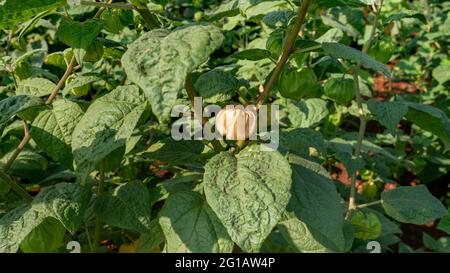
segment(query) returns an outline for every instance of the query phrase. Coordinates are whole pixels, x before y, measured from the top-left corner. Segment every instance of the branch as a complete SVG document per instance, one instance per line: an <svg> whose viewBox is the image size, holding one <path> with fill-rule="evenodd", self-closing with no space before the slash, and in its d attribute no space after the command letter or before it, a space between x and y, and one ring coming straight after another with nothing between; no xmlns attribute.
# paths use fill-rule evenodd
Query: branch
<svg viewBox="0 0 450 273"><path fill-rule="evenodd" d="M268 82L264 88L264 90L259 97L257 101L257 108L261 107L274 84L276 83L282 70L282 69L288 60L291 54L294 47L295 43L305 19L307 11L311 3L311 0L304 0L298 10L298 15L294 26L292 30L288 35L284 43L282 52L277 64Z"/></svg>
<svg viewBox="0 0 450 273"><path fill-rule="evenodd" d="M377 204L381 204L384 202L381 200L376 200L378 201L370 202L365 204L357 205L356 208L360 209L365 208L370 206L379 205Z"/></svg>
<svg viewBox="0 0 450 273"><path fill-rule="evenodd" d="M33 197L24 189L12 179L2 171L0 171L0 179L5 182L18 194L27 201L30 202L33 200Z"/></svg>
<svg viewBox="0 0 450 273"><path fill-rule="evenodd" d="M6 164L4 165L3 170L5 172L9 170L13 163L21 152L22 152L26 145L30 140L31 138L28 125L26 121L24 121L24 136L20 144L19 145L8 160Z"/></svg>
<svg viewBox="0 0 450 273"><path fill-rule="evenodd" d="M47 105L51 103L53 101L57 94L61 89L64 85L69 76L71 75L74 70L74 67L76 63L76 59L75 56L73 56L70 63L69 63L65 72L63 76L58 83L54 89L51 94L48 98L46 102Z"/></svg>
<svg viewBox="0 0 450 273"><path fill-rule="evenodd" d="M367 125L366 114L365 116L363 105L364 100L361 94L359 82L359 72L363 64L358 63L353 72L353 77L355 84L355 93L359 116L360 124L357 142L355 147L354 156L355 158L359 158L361 154L361 148L364 138ZM375 12L375 17L373 23L371 32L369 38L364 45L362 51L363 53L367 53L370 48L375 37L377 27L380 17L383 1L381 1ZM347 218L351 217L352 211L357 208L356 201L356 171L352 176L350 194L347 214L346 217Z"/></svg>

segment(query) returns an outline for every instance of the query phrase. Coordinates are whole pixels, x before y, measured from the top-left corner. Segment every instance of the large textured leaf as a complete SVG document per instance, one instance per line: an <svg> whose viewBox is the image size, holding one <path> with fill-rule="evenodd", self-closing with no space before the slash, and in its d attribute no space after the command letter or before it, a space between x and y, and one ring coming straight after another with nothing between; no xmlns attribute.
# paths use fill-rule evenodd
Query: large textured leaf
<svg viewBox="0 0 450 273"><path fill-rule="evenodd" d="M91 194L89 188L78 184L60 183L45 189L33 200L33 204L42 205L43 207L43 211L49 216L58 220L63 224L65 228L71 232L73 232L77 230L81 224L84 212L86 209L90 199Z"/></svg>
<svg viewBox="0 0 450 273"><path fill-rule="evenodd" d="M39 13L61 5L66 1L64 0L4 0L0 2L0 29L9 29L12 27L16 27L18 23L27 21L32 18Z"/></svg>
<svg viewBox="0 0 450 273"><path fill-rule="evenodd" d="M406 119L411 122L415 124L424 130L428 131L434 134L440 138L447 148L450 148L450 122L448 118L444 112L437 108L427 105L416 103L407 103L409 110L406 115Z"/></svg>
<svg viewBox="0 0 450 273"><path fill-rule="evenodd" d="M68 100L63 99L61 100L56 100L52 105L52 109L42 111L35 119L32 124L30 133L33 139L45 153L49 155L53 159L61 163L72 170L73 166L73 160L71 144L72 144L72 134L76 126L84 113L79 105Z"/></svg>
<svg viewBox="0 0 450 273"><path fill-rule="evenodd" d="M344 251L345 247L345 238L343 233L344 223L343 211L340 202L340 197L332 180L328 178L327 174L318 164L296 157L290 157L292 169L293 186L292 189L292 198L289 207L301 221L305 223L318 241L329 248L338 251Z"/></svg>
<svg viewBox="0 0 450 273"><path fill-rule="evenodd" d="M114 90L110 93L96 100L88 109L74 130L72 137L72 149L77 169L82 180L94 169L97 163L109 154L118 148L125 145L127 140L131 135L138 122L147 106L145 98L136 86L128 85L130 86L121 86Z"/></svg>
<svg viewBox="0 0 450 273"><path fill-rule="evenodd" d="M43 101L36 97L25 95L19 95L17 96L9 97L5 99L0 101L0 132L1 132L5 123L9 121L13 116L27 109L38 106L43 105Z"/></svg>
<svg viewBox="0 0 450 273"><path fill-rule="evenodd" d="M42 78L30 78L20 82L18 88L16 92L17 95L29 95L33 96L40 97L46 96L52 93L52 92L55 88L56 85L52 82L46 79Z"/></svg>
<svg viewBox="0 0 450 273"><path fill-rule="evenodd" d="M320 253L329 252L329 250L315 239L308 227L305 223L296 218L293 218L286 220L279 223L278 228L283 236L298 252L305 253Z"/></svg>
<svg viewBox="0 0 450 273"><path fill-rule="evenodd" d="M141 182L135 181L133 182L129 182L118 187L111 193L104 194L96 201L95 208L97 215L106 223L110 225L143 233L148 233L151 229L151 204L148 191L144 184Z"/></svg>
<svg viewBox="0 0 450 273"><path fill-rule="evenodd" d="M77 184L60 183L54 186L48 187L43 191L29 204L23 205L11 211L0 219L0 252L16 252L21 242L38 226L49 217L56 219L63 224L66 229L73 232L78 228L81 222L90 197L90 190Z"/></svg>
<svg viewBox="0 0 450 273"><path fill-rule="evenodd" d="M396 131L396 127L400 120L405 116L408 111L408 106L401 102L382 102L372 99L368 101L367 105L370 111L381 124L386 127L389 131L393 133Z"/></svg>
<svg viewBox="0 0 450 273"><path fill-rule="evenodd" d="M401 187L382 193L381 196L382 204L386 214L398 221L404 223L410 223L419 225L423 225L431 222L432 221L447 215L447 210L438 199L431 195L427 188L423 185L412 187Z"/></svg>
<svg viewBox="0 0 450 273"><path fill-rule="evenodd" d="M361 63L365 68L372 69L376 71L380 71L384 73L387 77L391 77L391 73L387 67L387 66L358 50L340 43L323 43L322 46L325 51L329 54L337 58L341 58L354 61L354 62Z"/></svg>
<svg viewBox="0 0 450 273"><path fill-rule="evenodd" d="M61 41L74 49L74 53L76 57L78 63L82 63L84 57L89 47L91 46L95 39L102 29L103 25L100 21L92 19L88 20L84 22L78 22L66 19L63 19L59 27L56 35Z"/></svg>
<svg viewBox="0 0 450 273"><path fill-rule="evenodd" d="M221 153L210 159L205 167L204 182L205 192L208 203L226 228L231 238L244 250L248 252L255 252L259 250L263 242L277 223L290 198L291 178L291 170L289 164L285 158L277 152L267 152L255 151L250 149L241 152L236 156L227 152Z"/></svg>
<svg viewBox="0 0 450 273"><path fill-rule="evenodd" d="M177 192L169 197L160 213L160 218L159 222L166 238L166 251L171 252L231 252L234 244L229 237L226 230L221 223L219 219L200 194L192 191Z"/></svg>
<svg viewBox="0 0 450 273"><path fill-rule="evenodd" d="M216 50L222 43L223 37L219 29L211 25L193 25L184 28L180 28L169 34L165 31L161 30L152 31L144 34L129 46L127 51L123 56L122 63L129 79L143 89L150 99L152 110L160 122L167 123L170 119L170 112L176 101L178 93L183 90L187 74L192 71L207 60L212 52Z"/></svg>

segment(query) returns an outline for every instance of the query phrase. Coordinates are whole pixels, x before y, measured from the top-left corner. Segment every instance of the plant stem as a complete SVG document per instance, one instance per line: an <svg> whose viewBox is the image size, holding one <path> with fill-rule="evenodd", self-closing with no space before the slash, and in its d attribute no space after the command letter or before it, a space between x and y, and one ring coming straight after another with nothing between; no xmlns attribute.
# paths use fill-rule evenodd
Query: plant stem
<svg viewBox="0 0 450 273"><path fill-rule="evenodd" d="M0 171L0 179L6 183L19 195L27 201L30 202L34 199L33 198L29 193L13 180L6 174L2 171Z"/></svg>
<svg viewBox="0 0 450 273"><path fill-rule="evenodd" d="M259 97L256 104L257 108L261 107L274 84L276 83L283 68L290 56L294 47L295 43L305 19L308 9L311 3L311 0L303 0L301 5L298 9L298 15L295 23L291 31L286 38L284 43L282 52L277 64L268 82L264 88L264 90Z"/></svg>
<svg viewBox="0 0 450 273"><path fill-rule="evenodd" d="M363 106L364 99L362 97L360 89L359 78L359 72L363 64L358 63L353 72L353 76L355 89L355 94L360 122L360 124L357 142L355 147L354 156L356 159L360 157L361 153L362 142L363 142L367 125L366 117ZM371 46L375 36L378 23L380 16L383 3L383 0L381 0L380 3L375 12L375 17L372 25L372 29L369 38L364 45L362 51L363 53L367 53ZM348 208L346 219L350 218L353 210L357 208L356 201L356 171L352 176L351 185Z"/></svg>
<svg viewBox="0 0 450 273"><path fill-rule="evenodd" d="M190 101L195 112L194 106L196 94L196 91L190 75L187 75L186 77L185 84L185 88L188 95ZM211 143L215 151L218 152L223 151L223 147L220 142L216 139L212 139ZM201 121L203 126L204 123L205 124L208 120L209 119L205 118Z"/></svg>
<svg viewBox="0 0 450 273"><path fill-rule="evenodd" d="M76 59L74 55L68 65L66 70L63 76L58 83L48 98L46 102L47 105L51 103L53 101L57 94L63 86L68 78L72 73L74 71L74 67L76 63Z"/></svg>
<svg viewBox="0 0 450 273"><path fill-rule="evenodd" d="M29 134L29 129L28 125L26 121L24 121L24 136L21 142L6 163L3 168L4 173L5 172L8 170L9 170L13 163L21 152L22 152L28 142L30 141L31 137L30 132Z"/></svg>
<svg viewBox="0 0 450 273"><path fill-rule="evenodd" d="M94 234L94 242L93 252L97 252L98 249L100 245L100 238L102 227L102 225L101 220L99 216L96 216L96 220ZM104 190L104 185L105 167L105 163L103 159L100 163L99 168L99 179L97 193L96 192L97 198L98 198Z"/></svg>
<svg viewBox="0 0 450 273"><path fill-rule="evenodd" d="M382 204L382 200L379 200L371 202L365 204L357 205L356 208L360 209L365 208L370 206L379 205L377 204Z"/></svg>

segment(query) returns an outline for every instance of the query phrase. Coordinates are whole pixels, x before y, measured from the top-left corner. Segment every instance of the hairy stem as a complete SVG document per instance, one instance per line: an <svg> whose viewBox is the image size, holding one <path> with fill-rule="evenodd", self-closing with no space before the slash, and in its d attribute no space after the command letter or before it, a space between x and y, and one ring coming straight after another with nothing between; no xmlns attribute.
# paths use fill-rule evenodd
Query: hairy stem
<svg viewBox="0 0 450 273"><path fill-rule="evenodd" d="M100 245L100 237L102 229L102 224L101 220L99 216L96 216L96 220L94 234L94 248L93 246L94 252L97 252ZM100 163L99 170L99 177L97 193L96 192L97 198L103 193L104 189L105 166L105 163L103 159Z"/></svg>
<svg viewBox="0 0 450 273"><path fill-rule="evenodd" d="M286 38L281 55L273 72L268 82L264 88L264 91L260 95L257 101L257 108L261 107L265 100L271 89L277 81L282 70L282 69L288 60L291 54L294 47L295 43L305 19L308 9L312 1L310 0L303 0L301 5L298 10L297 17L296 21L292 29Z"/></svg>
<svg viewBox="0 0 450 273"><path fill-rule="evenodd" d="M359 82L359 73L362 66L360 62L355 68L353 72L353 76L355 84L355 94L360 122L358 137L354 152L354 156L356 159L360 157L361 153L362 142L363 142L367 125L367 121L363 106L364 100L361 94ZM367 53L370 48L375 37L377 27L380 17L383 1L381 0L379 5L376 9L375 13L375 17L372 25L372 29L369 38L364 45L362 51L363 53ZM348 208L346 218L350 218L353 210L357 208L356 201L356 171L352 176L351 185Z"/></svg>

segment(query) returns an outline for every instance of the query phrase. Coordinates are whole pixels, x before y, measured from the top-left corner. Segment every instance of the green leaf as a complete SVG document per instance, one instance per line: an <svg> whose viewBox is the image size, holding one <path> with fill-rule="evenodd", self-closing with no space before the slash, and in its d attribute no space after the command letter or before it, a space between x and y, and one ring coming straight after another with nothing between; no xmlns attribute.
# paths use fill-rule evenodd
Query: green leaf
<svg viewBox="0 0 450 273"><path fill-rule="evenodd" d="M81 225L84 213L90 200L91 193L89 188L78 184L60 183L53 186L46 188L35 197L32 204L34 206L42 206L42 210L46 216L52 217L60 221L68 231L75 232Z"/></svg>
<svg viewBox="0 0 450 273"><path fill-rule="evenodd" d="M61 245L63 241L66 230L62 224L58 221L52 218L47 218L40 224L30 233L27 236L20 245L20 249L25 253L47 253L56 251Z"/></svg>
<svg viewBox="0 0 450 273"><path fill-rule="evenodd" d="M351 218L351 222L354 227L355 233L355 238L365 240L372 240L377 238L381 235L382 226L376 214L372 213L364 213L360 211L356 211Z"/></svg>
<svg viewBox="0 0 450 273"><path fill-rule="evenodd" d="M193 25L180 28L169 34L167 31L159 30L155 30L144 34L128 46L128 51L122 56L122 64L126 72L129 79L143 89L147 96L151 98L150 102L154 113L160 122L167 123L170 121L170 113L177 99L179 92L184 89L186 76L200 65L208 60L210 54L214 51L222 44L223 36L217 27L210 25Z"/></svg>
<svg viewBox="0 0 450 273"><path fill-rule="evenodd" d="M171 253L176 252L198 252L202 253L217 252L231 252L234 244L229 237L226 230L223 226L220 221L201 195L198 193L190 191L178 192L169 197L160 213L160 217L159 222L166 238L166 250Z"/></svg>
<svg viewBox="0 0 450 273"><path fill-rule="evenodd" d="M286 149L290 152L300 155L309 155L309 149L310 147L314 148L321 153L325 155L325 144L321 133L309 128L297 128L295 129L291 129L286 131L282 131L280 135L280 143L282 147Z"/></svg>
<svg viewBox="0 0 450 273"><path fill-rule="evenodd" d="M292 177L293 181L292 196L289 206L289 210L293 211L300 220L305 223L318 241L328 248L338 251L345 251L345 239L343 231L344 227L344 219L343 212L340 201L341 199L337 191L334 183L320 165L297 157L291 157Z"/></svg>
<svg viewBox="0 0 450 273"><path fill-rule="evenodd" d="M378 121L384 126L394 135L396 131L397 125L401 120L408 112L408 106L403 103L399 102L381 102L374 99L370 99L367 104L368 108Z"/></svg>
<svg viewBox="0 0 450 273"><path fill-rule="evenodd" d="M235 91L242 85L241 82L232 75L220 69L215 69L201 75L195 83L195 89L198 93L206 102L210 103L214 103L226 101L231 99L235 95Z"/></svg>
<svg viewBox="0 0 450 273"><path fill-rule="evenodd" d="M141 182L137 181L133 181L119 186L112 192L101 195L96 201L95 206L95 210L97 214L106 224L121 228L143 233L148 233L152 230L151 219L151 204L148 191L145 185Z"/></svg>
<svg viewBox="0 0 450 273"><path fill-rule="evenodd" d="M46 96L52 93L56 86L54 83L46 79L42 78L31 78L23 81L19 83L18 88L16 92L17 95L28 95L37 97L41 97Z"/></svg>
<svg viewBox="0 0 450 273"><path fill-rule="evenodd" d="M402 11L391 15L387 17L388 18L384 21L383 22L384 25L387 25L394 21L397 21L406 18L414 18L419 20L423 23L426 24L427 22L426 16L423 14L414 10L410 10L402 9Z"/></svg>
<svg viewBox="0 0 450 273"><path fill-rule="evenodd" d="M49 217L59 220L67 230L73 232L80 226L82 219L90 198L90 190L77 184L60 183L45 189L37 195L31 204L26 204L18 207L8 213L0 219L0 252L16 252L21 242L38 226Z"/></svg>
<svg viewBox="0 0 450 273"><path fill-rule="evenodd" d="M298 219L296 218L291 218L291 219L283 221L278 224L278 228L283 236L291 245L295 247L298 252L305 253L322 253L331 252L329 250L315 239L307 225Z"/></svg>
<svg viewBox="0 0 450 273"><path fill-rule="evenodd" d="M368 55L358 50L340 43L323 43L322 48L329 54L337 58L341 58L353 61L357 63L361 63L365 68L372 69L375 71L380 71L384 73L387 77L391 78L391 73L386 65L374 59Z"/></svg>
<svg viewBox="0 0 450 273"><path fill-rule="evenodd" d="M434 134L440 138L448 150L450 147L450 122L448 118L444 112L439 109L429 105L408 102L407 105L410 108L406 116L407 120L413 123L421 128Z"/></svg>
<svg viewBox="0 0 450 273"><path fill-rule="evenodd" d="M150 232L141 234L141 235L137 241L136 246L136 253L147 253L151 252L156 248L163 243L165 239L164 234L159 224L159 223L158 219L155 219L151 221L149 231Z"/></svg>
<svg viewBox="0 0 450 273"><path fill-rule="evenodd" d="M17 114L25 110L35 107L43 105L43 101L38 98L32 96L22 95L16 95L18 96L9 97L0 101L0 132L2 131L5 124L13 117Z"/></svg>
<svg viewBox="0 0 450 273"><path fill-rule="evenodd" d="M293 127L300 128L306 128L313 127L325 118L329 114L326 101L319 99L314 98L312 99L303 100L296 103L289 101L286 107L287 114L290 121Z"/></svg>
<svg viewBox="0 0 450 273"><path fill-rule="evenodd" d="M434 69L433 68L432 74L433 78L437 80L441 85L448 81L450 81L450 77L449 72L450 68L450 64L442 64L440 65Z"/></svg>
<svg viewBox="0 0 450 273"><path fill-rule="evenodd" d="M167 138L156 143L150 146L148 150L142 155L148 159L158 160L175 165L183 164L185 163L192 162L198 159L204 148L204 144L200 141L176 141L171 138Z"/></svg>
<svg viewBox="0 0 450 273"><path fill-rule="evenodd" d="M400 187L386 192L382 192L381 197L383 207L387 215L402 223L410 223L420 225L428 224L434 220L447 215L447 211L440 201L438 199L431 195L427 188L423 184L418 186L410 187Z"/></svg>
<svg viewBox="0 0 450 273"><path fill-rule="evenodd" d="M63 19L61 22L56 34L60 41L73 48L76 59L79 64L83 64L83 59L86 54L86 52L101 31L103 26L102 22L97 20L91 19L84 22L78 22L67 19Z"/></svg>
<svg viewBox="0 0 450 273"><path fill-rule="evenodd" d="M265 59L270 57L271 55L270 51L263 49L258 48L254 48L252 49L248 49L240 51L235 53L230 56L232 58L243 60L248 60L255 61Z"/></svg>
<svg viewBox="0 0 450 273"><path fill-rule="evenodd" d="M95 75L78 75L64 88L63 93L64 95L68 95L71 91L72 92L76 94L77 93L72 91L75 89L80 88L90 87L89 86L94 83L102 80L101 78Z"/></svg>
<svg viewBox="0 0 450 273"><path fill-rule="evenodd" d="M76 103L63 99L54 101L51 109L40 112L31 125L31 129L30 133L33 139L44 152L56 161L60 162L68 168L73 170L72 141L72 134L74 130L84 113L80 106Z"/></svg>
<svg viewBox="0 0 450 273"><path fill-rule="evenodd" d="M0 29L9 29L12 27L16 27L18 23L27 21L35 16L41 12L51 9L55 7L60 6L66 1L64 0L3 0L0 4Z"/></svg>
<svg viewBox="0 0 450 273"><path fill-rule="evenodd" d="M450 208L448 208L448 211L447 216L446 216L440 220L438 227L438 229L442 230L446 232L450 235Z"/></svg>
<svg viewBox="0 0 450 273"><path fill-rule="evenodd" d="M145 98L137 87L132 85L119 87L108 94L94 101L75 128L72 137L72 149L77 171L83 181L89 173L95 169L95 165L109 154L118 148L125 145L141 117L147 107Z"/></svg>
<svg viewBox="0 0 450 273"><path fill-rule="evenodd" d="M278 221L290 198L291 176L291 169L286 159L279 152L257 151L248 148L236 155L227 152L223 152L215 156L205 165L204 184L204 190L208 203L226 228L230 236L245 252L257 252L264 241Z"/></svg>

